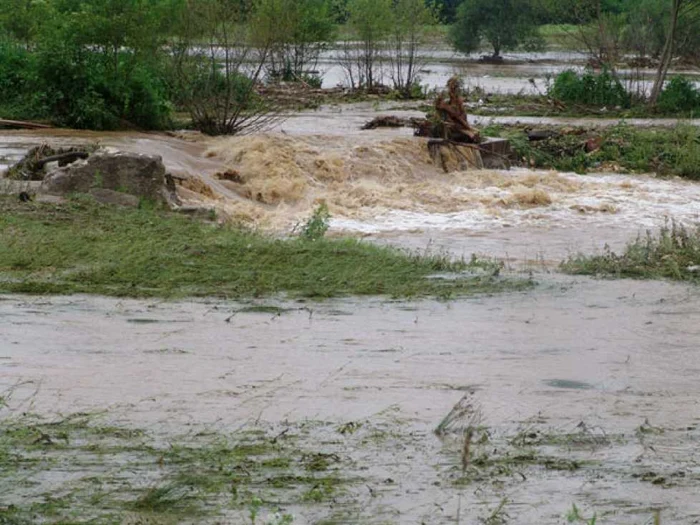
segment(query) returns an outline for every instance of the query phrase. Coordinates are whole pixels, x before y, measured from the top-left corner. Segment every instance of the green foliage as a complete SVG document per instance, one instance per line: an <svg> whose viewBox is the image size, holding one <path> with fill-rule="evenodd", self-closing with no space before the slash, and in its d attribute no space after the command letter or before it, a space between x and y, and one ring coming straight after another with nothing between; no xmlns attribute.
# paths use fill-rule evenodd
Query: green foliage
<svg viewBox="0 0 700 525"><path fill-rule="evenodd" d="M108 129L131 127L158 129L168 125L172 108L169 102L162 69L163 53L160 49L162 24L153 3L140 0L56 1L50 2L23 2L34 15L32 23L21 30L7 24L7 19L0 19L6 34L12 35L15 41L26 42L19 45L7 40L0 43L0 92L4 113L19 117L50 120L59 125L79 128Z"/></svg>
<svg viewBox="0 0 700 525"><path fill-rule="evenodd" d="M529 166L540 168L551 168L561 171L573 171L581 173L591 169L600 169L601 164L611 163L629 172L656 173L660 175L675 175L700 181L700 131L695 126L681 125L669 130L637 129L621 124L604 130L559 135L543 141L530 142L523 132L503 132L502 135L510 139L514 150L519 158ZM586 152L585 146L588 139L594 139L602 144L600 149L590 153Z"/></svg>
<svg viewBox="0 0 700 525"><path fill-rule="evenodd" d="M349 23L355 31L360 40L366 43L376 43L385 38L390 30L393 19L392 14L392 0L349 0L348 6L349 18Z"/></svg>
<svg viewBox="0 0 700 525"><path fill-rule="evenodd" d="M660 110L670 113L696 111L700 109L700 92L691 81L684 77L678 76L674 76L667 84L659 97L657 105Z"/></svg>
<svg viewBox="0 0 700 525"><path fill-rule="evenodd" d="M303 227L300 234L301 238L311 241L315 241L324 237L330 226L329 221L331 217L326 204L320 204L314 211L312 216Z"/></svg>
<svg viewBox="0 0 700 525"><path fill-rule="evenodd" d="M522 46L528 49L536 49L543 45L536 28L534 14L530 0L464 0L458 9L456 21L451 30L450 37L453 45L458 51L468 54L479 50L483 40L487 41L493 49L493 57L500 57L502 51L515 49Z"/></svg>
<svg viewBox="0 0 700 525"><path fill-rule="evenodd" d="M662 278L696 282L700 281L700 228L688 229L672 221L672 223L663 227L657 234L647 232L646 236L639 237L628 245L622 254L617 254L606 248L603 254L592 256L577 255L564 262L562 266L565 271L576 274L593 275L605 275L620 277L653 279Z"/></svg>
<svg viewBox="0 0 700 525"><path fill-rule="evenodd" d="M0 39L0 114L6 118L41 118L44 113L41 108L40 101L34 91L37 84L36 66L35 57L22 46L11 41Z"/></svg>
<svg viewBox="0 0 700 525"><path fill-rule="evenodd" d="M609 70L605 69L597 75L590 69L581 74L571 70L563 71L556 78L548 93L550 97L569 103L588 105L629 107L631 103L631 97L617 78Z"/></svg>

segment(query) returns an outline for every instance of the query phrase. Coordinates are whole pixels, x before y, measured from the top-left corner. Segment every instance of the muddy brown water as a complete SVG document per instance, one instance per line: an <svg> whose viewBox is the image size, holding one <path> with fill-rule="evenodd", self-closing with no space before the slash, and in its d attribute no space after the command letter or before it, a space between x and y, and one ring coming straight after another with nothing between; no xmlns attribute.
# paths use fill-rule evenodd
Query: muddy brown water
<svg viewBox="0 0 700 525"><path fill-rule="evenodd" d="M419 171L410 184L393 186L395 179L373 179L372 166L383 173L398 170L413 147L406 130L360 132L357 125L376 115L376 107L361 105L292 115L270 136L246 138L266 170L264 146L283 143L290 171L304 165L298 157L323 158L323 174L343 161L364 171L350 180L311 177L297 205L263 206L261 213L279 215L278 232L287 233L292 222L309 213L318 198L356 197L358 207L336 207L331 233L356 235L413 249L443 250L466 258L475 252L508 260L516 271L532 270L539 285L530 292L445 302L342 299L310 304L277 299L269 301L288 310L280 315L239 311L245 305L216 301L161 302L82 297L0 297L0 391L13 387L16 407L53 415L106 408L115 422L170 434L193 428L219 429L323 422L310 441L351 458L365 483L349 488L350 505L344 523L448 523L485 521L502 503L511 523L561 523L574 502L588 515L603 513L605 523L650 524L654 510L661 509L662 523L700 523L699 485L700 391L700 295L696 287L662 282L604 281L559 276L555 265L570 252L599 250L607 243L618 249L636 234L663 224L665 215L693 224L699 215L700 187L687 181L607 173L583 175L518 171L463 174L452 178ZM107 146L163 156L167 169L201 176L229 206L259 206L213 176L229 166L239 144L133 133L99 134L57 130L49 132L2 132L0 154L13 161L31 146L48 140L62 144L98 141ZM465 395L491 438L473 453L498 458L500 468L486 462L480 480L459 486L460 441L457 436L436 437L433 431ZM365 448L338 436L331 428L353 422L382 428L391 437ZM332 512L327 508L294 507L295 523L315 523ZM511 198L537 188L547 192L551 200L532 207ZM514 449L513 442L546 436L539 444ZM551 459L513 460L532 450ZM559 461L578 461L576 468L561 468Z"/></svg>
<svg viewBox="0 0 700 525"><path fill-rule="evenodd" d="M655 509L662 509L663 523L697 523L700 518L698 446L700 435L699 387L700 296L694 287L666 283L556 278L530 292L468 299L449 303L346 299L313 304L275 301L290 310L282 315L240 312L226 322L242 305L224 302L160 302L81 297L32 298L11 296L0 299L0 388L29 381L16 392L12 401L31 400L32 410L48 414L109 408L119 422L169 433L186 428L231 429L268 423L315 421L343 424L360 421L395 429L397 436L371 450L339 448L366 468L367 484L381 490L372 496L365 486L350 489L363 510L357 510L352 523L454 523L460 500L463 520L473 524L507 499L506 511L514 523L560 523L572 504L609 515L605 523L647 523ZM584 466L573 471L513 465L517 473L496 475L461 489L453 484L461 447L453 439L439 440L432 432L465 393L491 435L491 443L475 451L492 453L522 432L574 436L585 427L600 440L582 448L571 442L554 451L562 458L576 458ZM313 523L323 511L299 508L296 523ZM322 451L329 436L313 435ZM654 432L639 433L645 425Z"/></svg>

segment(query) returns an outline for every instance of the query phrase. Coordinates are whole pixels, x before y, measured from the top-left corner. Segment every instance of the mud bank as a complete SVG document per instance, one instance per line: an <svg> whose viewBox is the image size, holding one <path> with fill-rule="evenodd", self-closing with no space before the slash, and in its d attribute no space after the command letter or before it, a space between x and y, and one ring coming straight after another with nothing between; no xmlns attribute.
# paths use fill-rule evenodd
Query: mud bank
<svg viewBox="0 0 700 525"><path fill-rule="evenodd" d="M237 429L291 429L303 423L307 433L300 443L351 461L343 475L357 479L333 505L294 506L295 523L313 523L333 516L347 523L454 523L460 503L462 520L486 519L505 500L504 513L515 523L561 523L573 503L606 522L638 524L649 522L655 509L661 509L662 523L695 523L700 517L696 495L700 472L696 459L699 427L696 345L700 332L700 301L693 288L663 283L612 282L560 279L531 293L467 300L449 304L344 300L311 305L295 303L236 304L223 302L165 303L84 298L44 298L6 297L0 301L0 390L15 386L13 401L21 409L50 414L108 409L111 422L171 435L188 431L231 432ZM475 440L467 469L462 472L460 428L477 422L481 441ZM440 440L432 433L459 401L464 411L449 421L447 434Z"/></svg>

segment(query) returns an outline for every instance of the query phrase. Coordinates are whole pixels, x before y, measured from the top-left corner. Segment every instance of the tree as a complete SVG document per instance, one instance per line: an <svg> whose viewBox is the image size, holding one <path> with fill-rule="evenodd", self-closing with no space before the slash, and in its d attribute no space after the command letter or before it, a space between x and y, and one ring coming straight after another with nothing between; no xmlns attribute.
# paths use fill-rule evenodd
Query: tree
<svg viewBox="0 0 700 525"><path fill-rule="evenodd" d="M340 59L341 65L345 71L353 88L365 88L369 90L374 89L381 80L382 52L393 23L392 0L348 0L349 25L359 42L344 41Z"/></svg>
<svg viewBox="0 0 700 525"><path fill-rule="evenodd" d="M190 114L194 127L210 135L234 134L257 130L269 124L276 115L258 95L255 88L261 77L271 46L271 42L258 40L254 46L248 34L247 13L239 0L182 0L184 4L178 26L177 43L173 53L175 85L173 89L180 94L180 100Z"/></svg>
<svg viewBox="0 0 700 525"><path fill-rule="evenodd" d="M443 23L452 24L455 22L456 18L457 8L461 0L426 0L426 5L437 14L439 18Z"/></svg>
<svg viewBox="0 0 700 525"><path fill-rule="evenodd" d="M252 20L252 36L256 44L261 45L269 44L268 71L272 77L289 81L302 80L315 70L320 54L332 40L335 29L328 0L256 0Z"/></svg>
<svg viewBox="0 0 700 525"><path fill-rule="evenodd" d="M493 47L493 58L500 58L502 51L515 49L521 46L534 49L541 45L535 22L531 0L464 0L462 4L458 7L456 23L452 26L450 35L453 45L457 50L467 54L478 50L484 39Z"/></svg>
<svg viewBox="0 0 700 525"><path fill-rule="evenodd" d="M663 88L674 54L674 52L677 42L678 27L682 17L689 17L695 14L696 10L700 5L700 0L671 0L672 3L670 21L670 25L660 61L651 95L649 100L652 105L656 104Z"/></svg>
<svg viewBox="0 0 700 525"><path fill-rule="evenodd" d="M418 73L427 61L427 57L421 57L418 50L425 45L432 26L437 25L437 17L433 10L429 8L423 0L397 0L393 8L393 27L390 37L389 59L391 68L391 76L394 88L406 98L410 98L412 90L418 79Z"/></svg>

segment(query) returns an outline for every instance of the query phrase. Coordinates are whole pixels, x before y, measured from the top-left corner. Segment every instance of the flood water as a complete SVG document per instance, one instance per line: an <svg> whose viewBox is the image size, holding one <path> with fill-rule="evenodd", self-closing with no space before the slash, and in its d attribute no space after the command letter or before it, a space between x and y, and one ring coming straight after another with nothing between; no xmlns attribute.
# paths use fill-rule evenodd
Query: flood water
<svg viewBox="0 0 700 525"><path fill-rule="evenodd" d="M700 430L697 340L700 336L700 297L693 287L652 282L598 281L565 278L549 280L531 292L470 299L447 303L348 299L309 304L272 301L291 310L281 315L238 312L240 304L221 302L155 302L84 297L60 298L5 297L0 302L0 387L28 381L14 397L31 399L33 410L52 414L108 408L118 421L171 433L186 428L228 429L282 422L320 421L338 425L353 422L394 428L399 435L372 452L337 444L366 468L370 485L391 477L395 482L370 499L365 486L351 489L365 508L352 523L417 522L454 523L459 501L473 522L505 497L516 523L560 523L572 503L601 512L614 512L612 523L645 523L654 509L663 509L663 523L694 523L700 519L698 445ZM459 459L459 445L432 435L438 424L466 394L491 435L491 447L503 447L521 431L576 435L584 428L598 438L591 446L569 445L549 452L590 465L572 472L537 468L506 476L463 491L450 484ZM318 511L299 509L295 523L313 523ZM640 479L651 472L669 481L662 486ZM660 431L645 438L637 430L646 424Z"/></svg>
<svg viewBox="0 0 700 525"><path fill-rule="evenodd" d="M685 180L602 172L583 175L525 170L444 172L430 160L425 143L405 129L362 132L360 126L390 106L358 104L293 114L268 133L219 140L151 134L54 131L0 133L0 170L39 143L69 145L93 142L135 152L161 155L170 171L197 176L213 191L208 195L189 188L182 197L277 235L286 235L322 201L332 210L331 235L350 235L417 250L446 251L457 257L475 253L507 261L507 272L530 271L538 285L528 292L469 298L450 302L346 299L307 304L274 297L263 304L281 307L280 314L245 312L247 304L219 301L162 302L84 297L0 297L0 392L12 387L17 408L49 414L108 409L115 422L156 430L166 436L186 428L229 429L248 426L320 423L309 439L352 459L366 484L347 489L354 506L347 523L455 523L459 512L464 523L483 522L502 501L512 523L560 524L574 502L588 514L604 515L606 523L651 524L653 512L661 510L662 523L699 524L700 354L700 295L696 287L664 282L611 281L561 276L556 265L569 254L622 248L627 241L671 218L689 224L699 222L700 185ZM458 486L461 443L456 436L436 437L433 431L459 401L468 402L490 438L473 453L513 459L515 441L549 435L551 440L533 447L549 461L485 471L481 483ZM353 422L387 432L387 440L363 447L327 429ZM315 523L329 515L330 509L295 507L295 523ZM536 123L613 125L617 121L516 119ZM216 173L235 169L243 182L220 180ZM391 110L403 116L422 116L419 112ZM556 466L574 459L576 469Z"/></svg>
<svg viewBox="0 0 700 525"><path fill-rule="evenodd" d="M429 49L422 49L418 51L419 61L423 63L419 74L419 83L429 89L441 89L451 77L458 76L467 89L480 89L490 93L509 94L536 94L545 92L548 85L559 73L568 69L582 71L586 68L587 55L579 52L558 50L542 52L513 52L504 54L505 64L486 64L477 62L478 54L467 57L450 49L437 47ZM323 88L349 85L349 80L338 58L343 51L331 49L323 53L317 68L323 79ZM623 83L635 92L649 92L653 83L655 71L648 69L633 69L622 67L617 72ZM696 68L679 68L669 74L682 74L689 77L697 77L700 73ZM381 81L390 85L390 73L384 70Z"/></svg>

